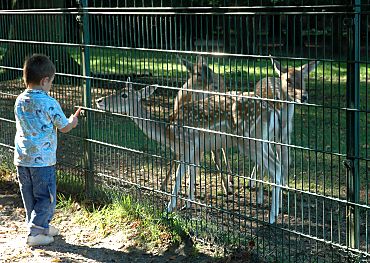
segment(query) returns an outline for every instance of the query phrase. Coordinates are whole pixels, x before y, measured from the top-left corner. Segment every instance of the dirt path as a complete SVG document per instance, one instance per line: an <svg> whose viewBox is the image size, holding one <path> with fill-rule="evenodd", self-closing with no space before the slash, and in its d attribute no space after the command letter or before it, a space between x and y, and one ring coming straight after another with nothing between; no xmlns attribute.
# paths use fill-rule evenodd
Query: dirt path
<svg viewBox="0 0 370 263"><path fill-rule="evenodd" d="M136 242L132 237L136 235L135 229L122 230L106 237L101 236L92 226L86 227L72 223L71 216L60 211L57 211L53 224L61 230L61 235L55 238L55 242L48 246L30 247L26 246L26 230L24 222L24 211L17 184L12 181L0 181L0 262L94 262L136 262L141 263L190 262L194 263L223 262L246 262L245 257L234 260L229 256L224 259L215 259L214 257L217 253L216 248L212 247L199 247L195 250L193 244L181 244L175 247L168 246L149 251Z"/></svg>

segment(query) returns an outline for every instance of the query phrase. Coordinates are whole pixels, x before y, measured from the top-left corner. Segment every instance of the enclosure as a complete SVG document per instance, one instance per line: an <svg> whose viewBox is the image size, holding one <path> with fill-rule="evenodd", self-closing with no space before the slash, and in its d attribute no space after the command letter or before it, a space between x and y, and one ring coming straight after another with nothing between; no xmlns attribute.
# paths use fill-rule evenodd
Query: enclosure
<svg viewBox="0 0 370 263"><path fill-rule="evenodd" d="M79 106L84 109L78 128L67 134L59 134L58 161L58 187L93 198L98 190L105 192L113 191L131 195L138 201L148 203L165 217L169 216L168 202L177 196L172 213L182 219L194 237L207 242L252 249L268 262L364 262L370 259L369 190L370 157L369 20L370 2L365 0L339 1L277 1L273 0L197 1L130 1L64 0L42 1L1 1L0 20L0 154L2 163L11 165L14 147L15 123L13 108L16 97L25 89L22 80L22 64L27 54L42 53L49 55L58 68L55 83L50 94L59 101L68 116ZM236 111L220 110L216 116L205 115L212 111L207 103L221 110L223 106L211 104L211 97L228 105L232 102L253 105L249 110L261 107L279 115L276 125L283 131L266 135L239 133L240 125L224 131L221 123ZM292 70L294 76L305 80L305 86L299 86L292 98L284 94L282 77L273 66L271 59ZM274 176L253 177L254 161L264 154L248 145L243 153L238 146L252 144L256 147L269 148L274 154L259 164L274 171ZM217 166L212 159L211 149L197 148L200 140L207 142L223 139L226 161ZM150 86L155 92L141 101L132 99L127 107L121 104L121 90L131 85L134 91ZM259 82L267 77L280 79L280 91L266 96L258 92ZM280 211L274 223L269 223L270 209L273 204L272 191L281 186L282 196ZM186 165L195 171L195 189L187 183L191 180L188 173L176 184L176 165ZM173 120L177 95L187 91L195 99L180 105L181 121ZM285 182L277 182L277 175L284 171L277 163L286 161L277 153L279 148L285 149L289 163ZM292 121L287 126L289 140L283 141L285 115L278 110L291 104ZM231 193L224 193L221 178L227 176L233 183ZM262 115L243 114L243 122L251 126ZM102 108L98 108L96 100L105 96L115 96ZM263 186L262 203L257 203L259 189L251 186L250 181ZM307 77L303 72L306 63L314 65ZM178 142L166 133L169 129L173 130ZM189 153L188 157L179 158L179 153ZM194 198L190 198L188 191L195 190ZM295 96L305 94L306 101ZM178 149L169 149L171 141ZM178 195L173 191L176 186L180 189ZM170 178L168 183L163 182L168 174ZM180 208L190 202L190 207Z"/></svg>

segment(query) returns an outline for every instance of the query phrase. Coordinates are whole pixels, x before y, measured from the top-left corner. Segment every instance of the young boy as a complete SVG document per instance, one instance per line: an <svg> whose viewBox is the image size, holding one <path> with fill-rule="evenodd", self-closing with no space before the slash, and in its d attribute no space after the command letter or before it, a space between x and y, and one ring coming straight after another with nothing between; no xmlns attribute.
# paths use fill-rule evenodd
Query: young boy
<svg viewBox="0 0 370 263"><path fill-rule="evenodd" d="M26 213L26 219L29 229L29 234L27 240L27 244L31 246L40 245L48 245L54 241L54 236L59 234L59 230L49 224L55 212L56 200L56 174L55 170L57 142L57 129L64 133L69 131L77 126L79 110L67 120L58 102L48 94L51 88L54 78L56 69L54 65L46 55L36 54L30 57L25 61L23 69L23 79L27 89L17 97L14 109L16 126L14 164L16 165L18 178L22 197Z"/></svg>

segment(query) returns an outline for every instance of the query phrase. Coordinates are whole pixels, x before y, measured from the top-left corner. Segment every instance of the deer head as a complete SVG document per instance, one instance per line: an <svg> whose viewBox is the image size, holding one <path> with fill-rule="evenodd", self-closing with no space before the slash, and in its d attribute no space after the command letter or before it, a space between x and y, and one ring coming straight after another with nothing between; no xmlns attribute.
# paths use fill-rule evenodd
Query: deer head
<svg viewBox="0 0 370 263"><path fill-rule="evenodd" d="M204 100L206 98L210 95L209 93L189 92L186 90L195 90L214 91L225 92L226 90L225 85L223 79L208 66L205 60L202 56L197 56L197 63L192 63L185 59L183 59L178 56L178 58L183 65L186 66L189 75L187 81L183 84L182 88L178 93L175 99L174 104L174 110L172 116L176 116L178 114L178 110L181 105L185 104L192 101ZM172 119L171 115L169 119Z"/></svg>
<svg viewBox="0 0 370 263"><path fill-rule="evenodd" d="M156 90L157 86L147 86L137 91L132 88L132 84L129 78L126 83L126 87L120 91L115 94L100 98L96 100L97 108L117 113L127 114L137 111L140 101L148 97Z"/></svg>
<svg viewBox="0 0 370 263"><path fill-rule="evenodd" d="M313 61L300 67L290 68L282 68L279 62L271 58L272 63L275 71L279 75L281 82L281 86L282 92L288 95L289 99L298 102L303 102L303 103L308 101L308 93L306 89L304 80L309 74L318 64L320 62Z"/></svg>
<svg viewBox="0 0 370 263"><path fill-rule="evenodd" d="M197 63L193 63L185 59L178 57L181 63L187 68L188 74L188 79L184 86L184 87L189 88L200 90L210 90L225 91L225 85L223 79L216 73L210 68L206 62L206 59L199 55L197 57Z"/></svg>

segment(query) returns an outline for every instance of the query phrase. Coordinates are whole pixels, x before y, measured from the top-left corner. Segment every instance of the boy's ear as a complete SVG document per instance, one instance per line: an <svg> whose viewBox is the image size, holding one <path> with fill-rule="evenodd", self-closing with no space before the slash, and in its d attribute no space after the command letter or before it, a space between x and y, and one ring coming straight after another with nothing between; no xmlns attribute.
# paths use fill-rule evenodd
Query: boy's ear
<svg viewBox="0 0 370 263"><path fill-rule="evenodd" d="M43 86L52 80L52 77L45 77L41 79L40 84L42 86Z"/></svg>
<svg viewBox="0 0 370 263"><path fill-rule="evenodd" d="M48 81L48 77L45 77L41 79L39 84L41 85L39 86L43 86L46 84L44 83Z"/></svg>

